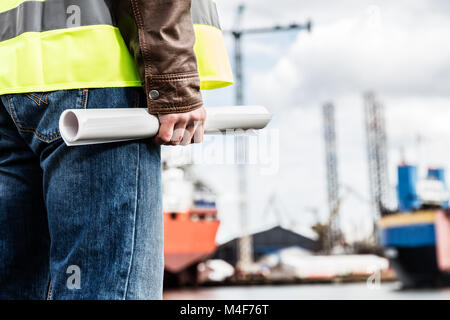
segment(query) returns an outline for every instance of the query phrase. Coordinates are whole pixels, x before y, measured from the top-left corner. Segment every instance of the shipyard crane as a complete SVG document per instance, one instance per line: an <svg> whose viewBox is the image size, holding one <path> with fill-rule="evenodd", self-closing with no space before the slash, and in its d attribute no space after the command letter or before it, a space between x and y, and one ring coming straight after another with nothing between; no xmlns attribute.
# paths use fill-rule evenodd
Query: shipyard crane
<svg viewBox="0 0 450 320"><path fill-rule="evenodd" d="M373 237L375 242L376 221L381 217L389 213L390 202L389 185L387 162L387 138L385 125L384 108L382 104L376 100L375 95L370 92L365 94L364 98L365 106L365 118L366 140L369 174L369 182L374 224L374 232Z"/></svg>
<svg viewBox="0 0 450 320"><path fill-rule="evenodd" d="M237 136L235 142L235 160L239 167L239 191L240 199L239 206L240 220L242 231L242 235L239 239L238 244L238 269L245 271L249 265L253 263L253 249L252 238L248 229L248 211L247 200L248 196L247 169L246 164L248 148L248 137L244 136ZM279 25L268 27L245 29L242 28L242 23L245 7L242 3L238 8L233 30L225 32L232 35L234 40L234 63L235 85L236 90L235 95L235 101L238 106L244 104L244 99L242 57L242 39L245 34L265 34L282 31L303 30L311 32L312 26L311 20L304 24L299 24L295 23L285 26Z"/></svg>
<svg viewBox="0 0 450 320"><path fill-rule="evenodd" d="M329 252L331 251L340 234L339 229L339 209L340 205L339 190L339 182L337 165L336 142L335 119L335 106L331 103L325 103L322 110L323 112L324 136L325 142L326 166L327 190L329 213L328 226L328 233L325 245L325 250Z"/></svg>

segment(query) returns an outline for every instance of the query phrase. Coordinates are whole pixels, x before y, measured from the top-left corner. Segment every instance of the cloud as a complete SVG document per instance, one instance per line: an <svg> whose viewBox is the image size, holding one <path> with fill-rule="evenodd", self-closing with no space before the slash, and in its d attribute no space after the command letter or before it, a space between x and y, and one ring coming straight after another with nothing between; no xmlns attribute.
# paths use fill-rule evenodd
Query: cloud
<svg viewBox="0 0 450 320"><path fill-rule="evenodd" d="M423 8L415 3L403 10L387 2L384 6L371 5L353 10L349 7L346 15L323 24L316 23L312 34L307 35L300 33L285 55L279 57L275 67L251 78L249 95L259 97L260 101L276 108L280 106L310 106L324 99L330 99L351 94L358 94L369 89L374 89L382 95L391 97L430 96L450 96L448 84L450 80L450 43L446 40L450 26L450 19L445 19L434 11L421 11L421 18L417 18L418 11ZM256 56L260 53L256 51L246 53L250 56ZM276 95L262 94L275 91Z"/></svg>

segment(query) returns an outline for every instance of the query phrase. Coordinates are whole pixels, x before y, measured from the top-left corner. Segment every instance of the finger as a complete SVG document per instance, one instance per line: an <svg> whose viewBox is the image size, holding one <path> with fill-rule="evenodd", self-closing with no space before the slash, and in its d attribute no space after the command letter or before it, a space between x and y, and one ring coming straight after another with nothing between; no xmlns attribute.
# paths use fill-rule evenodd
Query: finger
<svg viewBox="0 0 450 320"><path fill-rule="evenodd" d="M195 122L191 122L186 128L185 133L181 142L181 145L187 145L191 143L193 139L195 132L200 122L198 121L193 121Z"/></svg>
<svg viewBox="0 0 450 320"><path fill-rule="evenodd" d="M185 146L191 143L192 138L195 131L195 126L196 125L192 124L188 126L187 126L182 140L180 144L184 146Z"/></svg>
<svg viewBox="0 0 450 320"><path fill-rule="evenodd" d="M204 123L202 120L195 131L194 135L191 142L194 143L199 143L203 142L204 136Z"/></svg>
<svg viewBox="0 0 450 320"><path fill-rule="evenodd" d="M163 145L169 143L173 135L174 128L174 124L175 123L168 121L160 123L160 127L157 135L154 139L155 144Z"/></svg>
<svg viewBox="0 0 450 320"><path fill-rule="evenodd" d="M170 145L177 145L181 143L185 134L186 128L186 123L185 121L181 121L176 124L172 136L171 140L169 144Z"/></svg>

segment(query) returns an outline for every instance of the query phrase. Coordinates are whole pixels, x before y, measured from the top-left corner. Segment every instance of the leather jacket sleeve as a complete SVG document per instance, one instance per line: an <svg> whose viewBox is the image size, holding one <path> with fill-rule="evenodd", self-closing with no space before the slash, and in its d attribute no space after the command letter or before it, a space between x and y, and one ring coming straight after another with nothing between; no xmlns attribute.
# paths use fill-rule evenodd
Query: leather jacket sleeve
<svg viewBox="0 0 450 320"><path fill-rule="evenodd" d="M115 3L119 27L136 61L146 93L148 109L150 113L157 114L178 113L191 111L203 105L200 89L200 81L197 68L197 63L193 48L195 40L194 29L190 12L191 0L116 0ZM134 22L134 26L130 27L130 16Z"/></svg>

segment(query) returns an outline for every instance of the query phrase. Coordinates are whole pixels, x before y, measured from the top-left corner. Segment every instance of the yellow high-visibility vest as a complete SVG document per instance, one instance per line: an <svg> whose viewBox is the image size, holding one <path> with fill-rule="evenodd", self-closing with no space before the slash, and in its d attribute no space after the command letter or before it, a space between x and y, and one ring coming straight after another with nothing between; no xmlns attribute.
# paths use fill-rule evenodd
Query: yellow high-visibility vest
<svg viewBox="0 0 450 320"><path fill-rule="evenodd" d="M111 0L0 0L0 94L62 90L66 89L112 87L137 87L142 85L137 68L116 24L111 9ZM232 83L232 74L217 16L215 1L209 0L193 0L192 13L196 38L195 51L197 58L202 90L222 87Z"/></svg>
<svg viewBox="0 0 450 320"><path fill-rule="evenodd" d="M233 83L233 77L221 29L216 6L216 1L212 0L193 0L191 12L194 25L194 29L196 37L196 42L194 48L196 54L201 83L201 89L212 89L224 87Z"/></svg>

